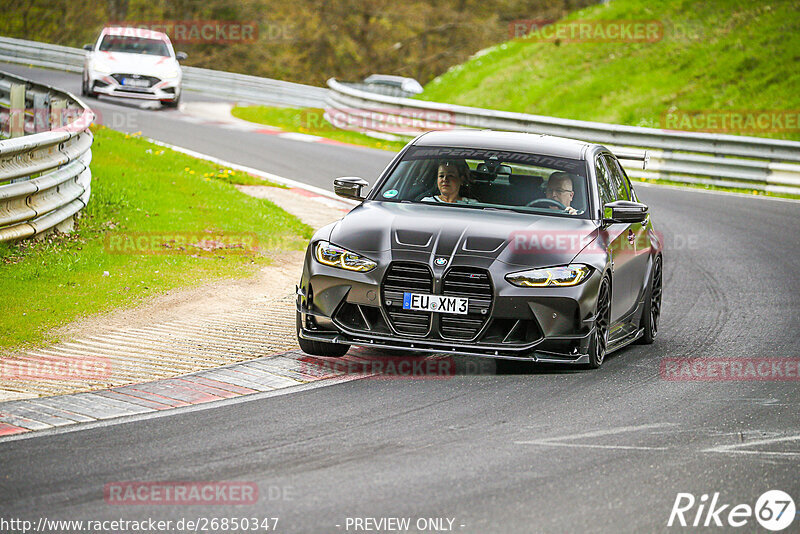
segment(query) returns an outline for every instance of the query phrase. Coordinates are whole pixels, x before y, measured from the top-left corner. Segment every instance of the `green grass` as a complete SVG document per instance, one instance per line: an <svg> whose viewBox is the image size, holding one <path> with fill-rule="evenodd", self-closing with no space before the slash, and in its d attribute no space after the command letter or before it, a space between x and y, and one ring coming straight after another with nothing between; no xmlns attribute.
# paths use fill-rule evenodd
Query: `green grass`
<svg viewBox="0 0 800 534"><path fill-rule="evenodd" d="M394 151L398 151L406 145L407 141L393 141L378 139L369 136L362 133L339 129L323 118L324 110L316 108L288 108L261 106L237 106L232 109L232 115L243 120L276 127L288 132L296 132L319 136L345 143L374 148Z"/></svg>
<svg viewBox="0 0 800 534"><path fill-rule="evenodd" d="M666 112L691 112L699 110L795 110L800 109L800 15L796 2L788 0L757 2L741 0L615 0L609 4L594 6L571 14L566 20L655 19L663 24L663 39L654 43L529 42L514 40L493 47L431 81L420 98L425 100L583 120L651 127L668 126L661 120ZM800 140L796 123L792 132L740 131L726 132Z"/></svg>
<svg viewBox="0 0 800 534"><path fill-rule="evenodd" d="M265 183L260 180L155 145L135 136L130 136L100 127L95 130L92 164L92 196L73 233L12 244L0 244L0 293L3 303L0 319L0 350L55 341L52 329L85 316L136 305L146 298L173 288L190 286L215 279L246 276L268 263L270 251L302 249L312 233L312 229L268 201L250 197L236 190L232 182ZM133 245L131 236L146 235L144 250L156 250L159 254L137 252L119 244ZM223 247L236 244L244 245L249 250Z"/></svg>

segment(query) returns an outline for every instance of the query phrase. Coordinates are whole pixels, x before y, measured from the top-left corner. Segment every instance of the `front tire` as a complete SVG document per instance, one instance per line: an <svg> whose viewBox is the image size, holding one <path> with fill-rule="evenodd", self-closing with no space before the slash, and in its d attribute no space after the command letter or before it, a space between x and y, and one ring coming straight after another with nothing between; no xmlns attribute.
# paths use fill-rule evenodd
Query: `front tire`
<svg viewBox="0 0 800 534"><path fill-rule="evenodd" d="M297 339L300 347L303 352L310 355L326 357L343 357L348 351L351 345L325 342L304 339L300 337L301 323L301 315L299 311L296 314L296 325Z"/></svg>
<svg viewBox="0 0 800 534"><path fill-rule="evenodd" d="M640 324L643 329L643 334L639 341L640 344L652 344L657 336L661 310L661 303L663 280L662 258L659 255L654 262L651 278L642 313L642 318Z"/></svg>
<svg viewBox="0 0 800 534"><path fill-rule="evenodd" d="M86 78L82 78L81 93L84 96L91 98L97 98L97 93L91 91L89 87L89 81L87 76Z"/></svg>
<svg viewBox="0 0 800 534"><path fill-rule="evenodd" d="M601 283L598 293L598 297L595 318L594 332L590 341L589 348L589 358L588 367L595 370L601 366L606 356L608 341L608 335L610 320L610 284L608 278L604 277Z"/></svg>

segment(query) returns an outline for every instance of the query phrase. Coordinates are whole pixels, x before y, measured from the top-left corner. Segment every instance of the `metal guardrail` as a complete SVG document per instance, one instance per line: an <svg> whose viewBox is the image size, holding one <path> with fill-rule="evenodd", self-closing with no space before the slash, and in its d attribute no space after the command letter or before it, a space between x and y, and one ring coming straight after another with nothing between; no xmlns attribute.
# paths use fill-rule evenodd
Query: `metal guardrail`
<svg viewBox="0 0 800 534"><path fill-rule="evenodd" d="M325 88L241 74L184 66L182 68L184 89L222 98L245 101L256 104L308 107L324 107L328 92ZM0 61L54 68L78 73L82 72L86 50L32 41L0 37Z"/></svg>
<svg viewBox="0 0 800 534"><path fill-rule="evenodd" d="M184 88L216 96L260 104L326 108L340 120L331 121L347 129L364 131L379 138L410 137L427 130L462 127L539 133L573 138L605 144L610 148L621 147L649 150L650 164L645 170L623 161L629 175L639 178L661 178L677 182L710 185L780 193L800 194L800 143L796 142L755 137L687 132L590 122L421 101L388 94L378 94L364 84L345 84L332 79L327 82L331 90L252 76L183 66ZM0 60L81 72L85 54L84 50L30 41L0 37Z"/></svg>
<svg viewBox="0 0 800 534"><path fill-rule="evenodd" d="M629 175L639 178L653 178L685 183L702 184L779 193L800 194L800 142L755 137L687 132L582 121L445 104L377 94L363 90L358 84L347 84L331 79L327 82L331 90L326 113L329 120L339 127L366 132L377 137L411 137L430 129L445 129L459 127L536 133L567 137L603 144L612 149L646 149L651 157L647 170L622 160Z"/></svg>
<svg viewBox="0 0 800 534"><path fill-rule="evenodd" d="M91 172L89 167L93 137L88 129L94 118L92 111L82 102L71 94L46 85L38 84L0 71L0 121L5 139L0 138L0 242L16 240L40 234L54 228L64 231L71 230L74 216L87 204L91 191Z"/></svg>

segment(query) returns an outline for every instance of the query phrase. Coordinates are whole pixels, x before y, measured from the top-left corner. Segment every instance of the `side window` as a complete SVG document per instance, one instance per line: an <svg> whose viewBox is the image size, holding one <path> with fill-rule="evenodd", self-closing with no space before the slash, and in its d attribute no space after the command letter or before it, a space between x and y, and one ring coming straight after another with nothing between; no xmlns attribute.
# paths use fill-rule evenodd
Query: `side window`
<svg viewBox="0 0 800 534"><path fill-rule="evenodd" d="M616 161L617 165L624 179L624 183L626 184L627 188L630 193L630 200L638 202L639 201L637 197L636 193L628 176L624 169L621 165L617 159Z"/></svg>
<svg viewBox="0 0 800 534"><path fill-rule="evenodd" d="M595 163L595 167L597 178L598 187L601 203L604 204L615 201L615 197L610 176L602 157L603 156L597 156Z"/></svg>
<svg viewBox="0 0 800 534"><path fill-rule="evenodd" d="M631 197L627 178L617 159L613 156L605 155L604 158L611 174L614 192L617 200L631 200Z"/></svg>

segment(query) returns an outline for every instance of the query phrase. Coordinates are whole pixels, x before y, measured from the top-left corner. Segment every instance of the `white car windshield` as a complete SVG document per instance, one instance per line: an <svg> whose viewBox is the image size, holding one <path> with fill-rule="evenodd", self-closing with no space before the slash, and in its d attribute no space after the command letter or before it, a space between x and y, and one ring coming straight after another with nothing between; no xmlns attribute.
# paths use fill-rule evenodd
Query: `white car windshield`
<svg viewBox="0 0 800 534"><path fill-rule="evenodd" d="M151 39L134 36L128 36L106 35L103 39L98 50L108 52L117 52L170 57L169 50L164 41L156 39Z"/></svg>
<svg viewBox="0 0 800 534"><path fill-rule="evenodd" d="M379 201L426 203L468 208L508 209L546 215L588 218L587 169L584 160L529 153L522 153L475 148L425 147L411 147L389 177L371 198Z"/></svg>

